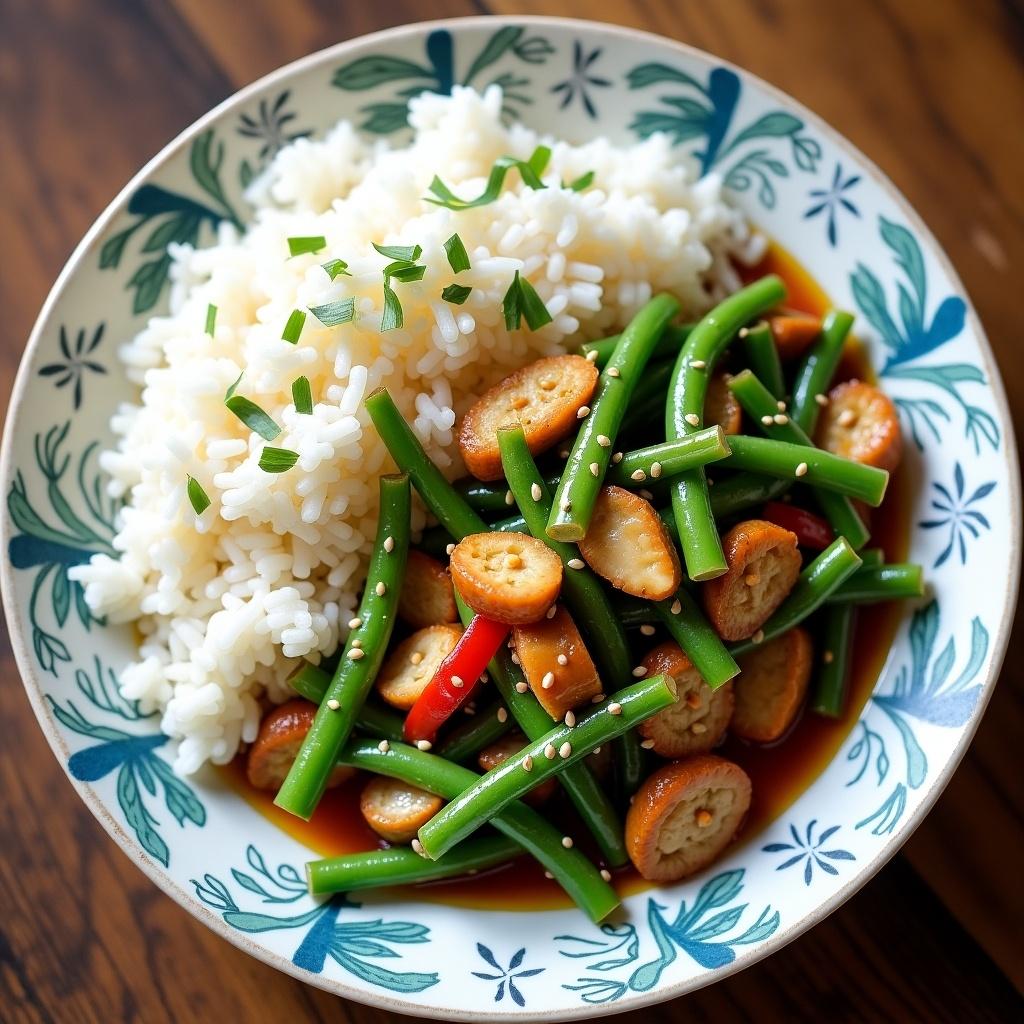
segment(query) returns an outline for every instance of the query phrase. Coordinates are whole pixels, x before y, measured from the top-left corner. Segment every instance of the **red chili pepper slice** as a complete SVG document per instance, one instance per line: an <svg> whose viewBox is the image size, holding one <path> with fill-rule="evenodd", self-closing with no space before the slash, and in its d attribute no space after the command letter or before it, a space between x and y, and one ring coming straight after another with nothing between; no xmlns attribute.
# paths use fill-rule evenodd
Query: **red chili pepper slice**
<svg viewBox="0 0 1024 1024"><path fill-rule="evenodd" d="M781 502L767 502L763 510L763 518L797 535L799 545L821 551L828 547L835 538L834 531L826 520L804 509Z"/></svg>
<svg viewBox="0 0 1024 1024"><path fill-rule="evenodd" d="M406 740L413 743L423 740L433 742L441 725L468 699L486 667L509 635L510 626L476 614L455 647L441 664L408 713L404 724L403 733Z"/></svg>

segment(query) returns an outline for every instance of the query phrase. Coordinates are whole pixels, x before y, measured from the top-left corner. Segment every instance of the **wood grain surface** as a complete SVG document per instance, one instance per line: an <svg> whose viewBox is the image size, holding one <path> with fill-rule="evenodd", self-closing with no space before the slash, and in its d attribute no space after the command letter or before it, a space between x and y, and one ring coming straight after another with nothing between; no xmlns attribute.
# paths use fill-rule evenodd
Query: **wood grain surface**
<svg viewBox="0 0 1024 1024"><path fill-rule="evenodd" d="M33 319L62 264L93 219L142 163L190 122L240 86L301 55L358 34L427 17L538 13L597 18L655 31L700 47L752 70L812 107L879 164L929 223L965 282L1003 367L1015 421L1024 423L1024 384L1019 375L1024 255L1024 13L1016 0L551 0L443 0L426 6L405 0L374 4L321 0L123 0L0 0L0 311L0 388L5 403ZM673 1004L625 1015L622 1021L1007 1021L1024 1019L1024 884L1024 786L1020 752L1024 732L1023 631L1018 621L999 686L972 747L936 808L894 861L837 913L788 948L744 972ZM110 841L66 781L33 720L4 632L0 652L5 670L0 699L0 1021L11 1022L329 1021L380 1024L388 1015L342 1001L278 973L221 941L158 891Z"/></svg>

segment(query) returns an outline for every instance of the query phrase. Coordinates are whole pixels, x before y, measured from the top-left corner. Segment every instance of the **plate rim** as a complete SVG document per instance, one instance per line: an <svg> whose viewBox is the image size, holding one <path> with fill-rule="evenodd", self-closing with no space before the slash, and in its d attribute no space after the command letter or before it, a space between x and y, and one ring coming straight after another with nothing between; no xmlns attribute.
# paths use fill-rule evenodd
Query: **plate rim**
<svg viewBox="0 0 1024 1024"><path fill-rule="evenodd" d="M440 29L452 31L501 25L546 26L625 37L642 44L665 46L703 62L727 68L805 118L836 146L852 154L893 202L924 241L966 305L967 320L976 337L993 402L1004 427L1002 449L1012 522L1009 528L1011 566L992 649L993 655L973 714L921 803L911 812L900 835L889 840L845 885L789 926L781 928L758 948L739 954L731 964L646 993L636 993L601 1008L601 1015L617 1014L669 1001L728 977L778 951L829 916L872 879L914 833L944 791L974 737L1002 670L1015 613L1021 574L1021 482L1013 420L1004 385L993 350L970 297L945 250L903 193L877 164L823 118L783 90L750 71L711 52L659 34L609 22L541 15L473 15L408 23L345 40L302 56L239 88L177 134L144 163L99 214L69 256L48 293L29 334L12 387L0 453L0 483L6 486L12 475L14 441L31 375L29 367L55 305L96 241L123 210L131 194L213 122L271 86L383 40L402 39ZM137 868L191 916L242 951L304 983L376 1008L444 1020L495 1020L534 1021L571 1020L594 1016L594 1008L585 1004L566 1010L491 1011L485 1017L469 1011L421 1004L370 989L354 988L342 980L308 972L230 927L148 859L138 842L115 820L92 786L75 779L68 770L69 751L46 705L24 635L13 617L7 616L8 632L19 675L40 728L66 776L95 818ZM0 561L0 593L6 608L14 598L14 574L9 560ZM6 551L12 529L7 513L0 520L0 543Z"/></svg>

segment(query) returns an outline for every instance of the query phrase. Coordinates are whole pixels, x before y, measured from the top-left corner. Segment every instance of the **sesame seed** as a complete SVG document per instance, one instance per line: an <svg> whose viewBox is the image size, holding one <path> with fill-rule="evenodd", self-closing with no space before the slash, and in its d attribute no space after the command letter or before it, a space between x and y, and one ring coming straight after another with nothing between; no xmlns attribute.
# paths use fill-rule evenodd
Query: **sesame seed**
<svg viewBox="0 0 1024 1024"><path fill-rule="evenodd" d="M517 692L522 693L526 693L529 688L528 684L523 680L519 680L515 685Z"/></svg>
<svg viewBox="0 0 1024 1024"><path fill-rule="evenodd" d="M650 636L654 635L656 631L654 626L649 624L644 624L640 626L640 633L645 636Z"/></svg>
<svg viewBox="0 0 1024 1024"><path fill-rule="evenodd" d="M362 624L362 619L357 616L349 620L348 625L349 629L358 629Z"/></svg>
<svg viewBox="0 0 1024 1024"><path fill-rule="evenodd" d="M567 849L574 847L574 842L570 836L564 836L561 841L562 846Z"/></svg>
<svg viewBox="0 0 1024 1024"><path fill-rule="evenodd" d="M341 707L340 703L337 699L331 698L326 702L328 708L332 711L336 711Z"/></svg>
<svg viewBox="0 0 1024 1024"><path fill-rule="evenodd" d="M521 763L522 768L527 772L532 771L533 767L533 759L531 755L526 755L523 759Z"/></svg>
<svg viewBox="0 0 1024 1024"><path fill-rule="evenodd" d="M379 581L376 585L375 592L378 596L383 597L387 592L387 586L383 581Z"/></svg>
<svg viewBox="0 0 1024 1024"><path fill-rule="evenodd" d="M824 394L819 393L814 396L815 401L819 406L823 407L827 405L829 401L828 397Z"/></svg>
<svg viewBox="0 0 1024 1024"><path fill-rule="evenodd" d="M351 640L351 646L354 648L360 648L363 646L363 642L361 638L357 637Z"/></svg>
<svg viewBox="0 0 1024 1024"><path fill-rule="evenodd" d="M822 659L825 664L831 664L834 660L834 654L831 650L827 650L823 652Z"/></svg>
<svg viewBox="0 0 1024 1024"><path fill-rule="evenodd" d="M706 362L701 359L690 360L689 366L694 369L701 370L706 368Z"/></svg>
<svg viewBox="0 0 1024 1024"><path fill-rule="evenodd" d="M498 722L503 723L507 722L508 718L508 710L504 707L499 707L497 710L496 715Z"/></svg>
<svg viewBox="0 0 1024 1024"><path fill-rule="evenodd" d="M446 545L446 552L448 556L452 555L455 549L456 545L454 543L450 543Z"/></svg>
<svg viewBox="0 0 1024 1024"><path fill-rule="evenodd" d="M755 631L751 637L752 642L756 644L760 644L764 639L765 635L763 629L759 629Z"/></svg>
<svg viewBox="0 0 1024 1024"><path fill-rule="evenodd" d="M594 695L591 699L591 704L597 704L605 699L605 695L603 693L599 693Z"/></svg>
<svg viewBox="0 0 1024 1024"><path fill-rule="evenodd" d="M567 561L567 566L572 569L579 570L583 569L585 567L585 563L582 559L576 558L572 558Z"/></svg>
<svg viewBox="0 0 1024 1024"><path fill-rule="evenodd" d="M709 477L708 477L706 481L707 484L710 488L710 486L714 486L715 482L713 478Z"/></svg>
<svg viewBox="0 0 1024 1024"><path fill-rule="evenodd" d="M365 652L360 648L354 647L347 651L347 657L351 660L359 660L364 657Z"/></svg>
<svg viewBox="0 0 1024 1024"><path fill-rule="evenodd" d="M603 880L610 883L612 877L611 873L606 869L603 868L600 870L600 874Z"/></svg>
<svg viewBox="0 0 1024 1024"><path fill-rule="evenodd" d="M773 424L773 415L768 414L761 417L761 423L765 426L769 426Z"/></svg>
<svg viewBox="0 0 1024 1024"><path fill-rule="evenodd" d="M590 412L590 407L586 405L582 405L577 411L577 419L581 420L586 418Z"/></svg>
<svg viewBox="0 0 1024 1024"><path fill-rule="evenodd" d="M479 682L484 684L489 681L489 677L487 673L483 672L479 677Z"/></svg>
<svg viewBox="0 0 1024 1024"><path fill-rule="evenodd" d="M544 872L544 877L547 879L551 880L555 877L554 876L550 871L546 870Z"/></svg>
<svg viewBox="0 0 1024 1024"><path fill-rule="evenodd" d="M789 420L788 416L784 413L777 413L773 418L773 422L778 425L783 425L788 424Z"/></svg>
<svg viewBox="0 0 1024 1024"><path fill-rule="evenodd" d="M740 338L745 339L750 333L750 329L745 326L740 328L736 335Z"/></svg>
<svg viewBox="0 0 1024 1024"><path fill-rule="evenodd" d="M700 735L707 732L707 726L701 722L694 722L691 726L691 732L695 735Z"/></svg>
<svg viewBox="0 0 1024 1024"><path fill-rule="evenodd" d="M700 694L696 691L692 691L686 695L685 702L690 709L696 710L702 706L702 699Z"/></svg>
<svg viewBox="0 0 1024 1024"><path fill-rule="evenodd" d="M430 750L433 744L429 740L421 739L416 742L416 747L421 751L425 752Z"/></svg>
<svg viewBox="0 0 1024 1024"><path fill-rule="evenodd" d="M538 483L534 482L531 486L531 496L534 501L540 501L542 497L542 489Z"/></svg>
<svg viewBox="0 0 1024 1024"><path fill-rule="evenodd" d="M591 753L593 754L591 755L599 755L601 751L602 748L599 746L593 749Z"/></svg>
<svg viewBox="0 0 1024 1024"><path fill-rule="evenodd" d="M504 497L505 504L508 506L512 506L515 500L513 494L511 490L507 490Z"/></svg>
<svg viewBox="0 0 1024 1024"><path fill-rule="evenodd" d="M589 466L589 470L594 477L598 477L600 474L600 465L596 462L592 462Z"/></svg>
<svg viewBox="0 0 1024 1024"><path fill-rule="evenodd" d="M603 434L599 434L596 439L598 444L602 447L609 447L611 444L611 440L608 436Z"/></svg>
<svg viewBox="0 0 1024 1024"><path fill-rule="evenodd" d="M568 458L570 454L570 449L563 449L558 452L559 457L563 460Z"/></svg>
<svg viewBox="0 0 1024 1024"><path fill-rule="evenodd" d="M648 750L653 749L655 745L655 741L652 739L646 739L640 742L641 748Z"/></svg>
<svg viewBox="0 0 1024 1024"><path fill-rule="evenodd" d="M545 757L549 760L553 760L557 753L557 751L553 743L548 742L543 750Z"/></svg>
<svg viewBox="0 0 1024 1024"><path fill-rule="evenodd" d="M840 426L846 427L852 425L855 419L855 414L851 409L846 409L841 412L837 418L837 421Z"/></svg>
<svg viewBox="0 0 1024 1024"><path fill-rule="evenodd" d="M559 748L558 754L562 759L566 759L570 757L572 753L572 745L566 740Z"/></svg>
<svg viewBox="0 0 1024 1024"><path fill-rule="evenodd" d="M387 536L383 542L383 548L387 553L391 553L394 549L394 540L392 536Z"/></svg>
<svg viewBox="0 0 1024 1024"><path fill-rule="evenodd" d="M598 355L598 349L591 349L587 351L585 358L590 362L596 362Z"/></svg>
<svg viewBox="0 0 1024 1024"><path fill-rule="evenodd" d="M543 689L549 689L553 687L555 680L553 672L547 671L542 678L541 685Z"/></svg>
<svg viewBox="0 0 1024 1024"><path fill-rule="evenodd" d="M512 662L516 665L520 665L521 663L520 659L516 651L512 651L511 658Z"/></svg>
<svg viewBox="0 0 1024 1024"><path fill-rule="evenodd" d="M797 465L794 472L796 477L802 477L806 475L808 471L808 465L806 462L802 462Z"/></svg>
<svg viewBox="0 0 1024 1024"><path fill-rule="evenodd" d="M552 605L546 613L546 617L548 620L553 619L557 612L557 605Z"/></svg>
<svg viewBox="0 0 1024 1024"><path fill-rule="evenodd" d="M777 410L780 412L784 412L786 409L786 402L782 400L777 400Z"/></svg>
<svg viewBox="0 0 1024 1024"><path fill-rule="evenodd" d="M609 713L615 716L621 715L622 709L621 704L617 702L613 702L608 705L607 709Z"/></svg>
<svg viewBox="0 0 1024 1024"><path fill-rule="evenodd" d="M700 422L700 417L695 413L688 413L683 417L687 424L694 427L699 426Z"/></svg>
<svg viewBox="0 0 1024 1024"><path fill-rule="evenodd" d="M658 479L662 474L663 468L660 462L655 461L651 464L650 471L651 478Z"/></svg>
<svg viewBox="0 0 1024 1024"><path fill-rule="evenodd" d="M464 687L464 682L462 678L458 675L452 675L450 679L451 684L455 687L460 689Z"/></svg>
<svg viewBox="0 0 1024 1024"><path fill-rule="evenodd" d="M709 827L713 819L711 812L705 809L701 809L696 812L695 817L696 824L701 828Z"/></svg>
<svg viewBox="0 0 1024 1024"><path fill-rule="evenodd" d="M565 713L564 722L567 727L571 728L575 727L576 723L576 717L574 713L570 710Z"/></svg>
<svg viewBox="0 0 1024 1024"><path fill-rule="evenodd" d="M427 856L422 844L418 838L413 838L410 845L413 851L422 857L427 858Z"/></svg>
<svg viewBox="0 0 1024 1024"><path fill-rule="evenodd" d="M670 609L671 614L675 615L679 615L682 610L682 606L680 601L677 597L671 604Z"/></svg>
<svg viewBox="0 0 1024 1024"><path fill-rule="evenodd" d="M642 482L646 480L646 475L645 471L641 469L638 469L631 474L631 479L638 482Z"/></svg>
<svg viewBox="0 0 1024 1024"><path fill-rule="evenodd" d="M474 716L476 713L476 708L474 704L470 703L463 707L462 712L468 716Z"/></svg>
<svg viewBox="0 0 1024 1024"><path fill-rule="evenodd" d="M390 749L390 745L387 739L382 739L378 744L378 750L383 753L387 753Z"/></svg>
<svg viewBox="0 0 1024 1024"><path fill-rule="evenodd" d="M632 675L636 678L642 678L647 675L648 671L646 667L641 665L636 667L632 670Z"/></svg>
<svg viewBox="0 0 1024 1024"><path fill-rule="evenodd" d="M564 654L559 654L556 659L559 665L564 666L568 664L568 657Z"/></svg>
<svg viewBox="0 0 1024 1024"><path fill-rule="evenodd" d="M613 453L613 455L611 460L613 464L618 464L623 460L624 453L620 452Z"/></svg>

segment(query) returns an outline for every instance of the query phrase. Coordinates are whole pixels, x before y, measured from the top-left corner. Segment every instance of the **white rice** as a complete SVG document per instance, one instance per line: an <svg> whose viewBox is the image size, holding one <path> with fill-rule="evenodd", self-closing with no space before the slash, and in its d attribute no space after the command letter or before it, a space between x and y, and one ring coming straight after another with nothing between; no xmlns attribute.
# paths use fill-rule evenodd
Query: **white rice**
<svg viewBox="0 0 1024 1024"><path fill-rule="evenodd" d="M226 763L256 732L263 702L288 698L287 676L300 657L315 661L334 650L356 605L375 526L378 475L392 467L362 405L365 394L385 383L430 454L452 479L462 472L453 432L456 419L483 389L532 358L619 330L654 292L672 291L692 316L738 285L728 256L756 257L759 240L721 196L721 182L713 175L696 182L664 136L626 147L601 138L577 147L501 123L501 91L456 89L451 98L425 94L410 103L414 139L407 149L366 142L344 121L321 141L299 140L280 152L250 193L255 215L245 235L223 223L214 246L173 248L171 314L155 318L119 351L130 377L143 388L138 404L123 404L111 419L118 446L101 457L112 494L126 497L115 542L120 560L101 555L69 573L85 585L88 605L114 622L136 622L143 636L138 658L120 671L123 694L163 713L162 729L179 742L175 768L189 774L206 762ZM422 201L435 173L461 197L478 195L496 158L509 153L525 159L541 140L553 148L543 191L525 188L514 171L495 204L456 213ZM273 444L299 452L295 469L271 476L257 468L264 442L224 407L224 391L244 371L238 392L261 405L284 430ZM423 246L424 280L396 286L404 310L405 328L381 334L383 259L370 244ZM501 301L516 270L532 282L554 318L543 330L505 331ZM290 312L354 295L358 320L329 330L309 315L297 346L280 339ZM456 279L474 289L462 307L440 301L441 289L455 280L441 244L457 230L473 264ZM313 415L296 414L289 389L298 375L309 377L315 404ZM288 236L325 236L325 252L288 259ZM197 518L185 496L188 473L201 482L213 505ZM319 265L333 256L347 261L352 275L330 281ZM579 194L558 185L593 170L594 185ZM203 333L209 303L217 307L215 338ZM412 527L419 531L426 517L417 507Z"/></svg>

